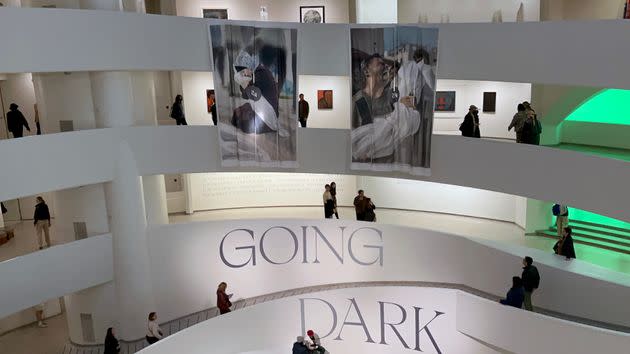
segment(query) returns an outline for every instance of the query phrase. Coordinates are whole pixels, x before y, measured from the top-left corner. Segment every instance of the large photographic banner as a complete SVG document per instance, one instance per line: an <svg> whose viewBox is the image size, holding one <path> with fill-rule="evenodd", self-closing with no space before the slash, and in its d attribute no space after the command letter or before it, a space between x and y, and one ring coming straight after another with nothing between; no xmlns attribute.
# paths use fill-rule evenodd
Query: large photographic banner
<svg viewBox="0 0 630 354"><path fill-rule="evenodd" d="M216 96L222 166L248 166L297 168L296 117L296 99L297 77L296 73L297 43L297 28L274 28L221 24L211 24L209 28L214 68L214 81Z"/></svg>
<svg viewBox="0 0 630 354"><path fill-rule="evenodd" d="M436 79L436 71L438 44L438 29L408 26L370 27L352 26L351 30L352 108L351 136L352 144L352 159L351 168L357 170L392 171L402 171L417 175L430 175L431 140Z"/></svg>

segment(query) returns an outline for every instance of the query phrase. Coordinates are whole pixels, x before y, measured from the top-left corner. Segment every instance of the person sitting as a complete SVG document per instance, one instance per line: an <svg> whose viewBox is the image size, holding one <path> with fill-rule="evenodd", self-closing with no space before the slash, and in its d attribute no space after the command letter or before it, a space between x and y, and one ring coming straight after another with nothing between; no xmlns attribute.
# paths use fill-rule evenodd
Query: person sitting
<svg viewBox="0 0 630 354"><path fill-rule="evenodd" d="M298 336L295 343L294 344L293 343L292 354L310 354L309 349L305 344L304 341L304 337L302 336Z"/></svg>
<svg viewBox="0 0 630 354"><path fill-rule="evenodd" d="M500 300L500 304L511 306L518 308L522 308L523 303L525 294L521 278L517 276L512 277L513 283L512 288L509 290L505 299Z"/></svg>

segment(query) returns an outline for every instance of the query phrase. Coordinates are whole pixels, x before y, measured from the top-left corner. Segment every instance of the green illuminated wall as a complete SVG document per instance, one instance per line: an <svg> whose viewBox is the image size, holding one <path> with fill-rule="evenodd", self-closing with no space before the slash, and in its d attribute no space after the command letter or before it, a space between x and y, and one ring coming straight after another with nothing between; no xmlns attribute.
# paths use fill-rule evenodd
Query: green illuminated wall
<svg viewBox="0 0 630 354"><path fill-rule="evenodd" d="M570 114L566 119L568 121L587 122L605 124L630 125L630 111L629 107L630 99L630 90L610 89L604 89L586 101Z"/></svg>
<svg viewBox="0 0 630 354"><path fill-rule="evenodd" d="M620 220L597 214L587 211L574 208L569 208L569 223L572 219L576 220L594 223L615 227L621 228L625 228L630 229L630 223L625 222Z"/></svg>

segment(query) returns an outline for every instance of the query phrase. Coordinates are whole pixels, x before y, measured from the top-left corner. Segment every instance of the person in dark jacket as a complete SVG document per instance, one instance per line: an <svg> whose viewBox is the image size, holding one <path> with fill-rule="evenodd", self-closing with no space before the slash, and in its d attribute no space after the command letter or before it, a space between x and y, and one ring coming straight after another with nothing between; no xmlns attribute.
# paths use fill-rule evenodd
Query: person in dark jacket
<svg viewBox="0 0 630 354"><path fill-rule="evenodd" d="M6 114L7 120L7 124L8 130L12 133L14 138L18 138L23 137L23 130L24 126L30 133L30 128L27 121L22 112L18 110L18 105L14 103L10 103L10 111Z"/></svg>
<svg viewBox="0 0 630 354"><path fill-rule="evenodd" d="M535 111L531 106L529 102L526 101L522 103L526 110L527 118L523 126L522 135L523 143L535 145L540 145L540 136L542 132L542 126L539 120Z"/></svg>
<svg viewBox="0 0 630 354"><path fill-rule="evenodd" d="M330 191L331 187L329 184L325 184L325 191L323 194L323 202L324 208L325 218L329 219L330 217L331 219L334 214L334 201L332 195Z"/></svg>
<svg viewBox="0 0 630 354"><path fill-rule="evenodd" d="M560 255L566 257L566 260L575 259L576 255L574 247L574 243L572 237L572 229L569 227L564 227L563 238L561 246L561 251Z"/></svg>
<svg viewBox="0 0 630 354"><path fill-rule="evenodd" d="M533 307L531 299L533 294L534 290L538 288L540 281L540 277L537 268L533 264L533 259L528 256L523 259L523 270L521 278L524 290L524 308L529 311L533 311Z"/></svg>
<svg viewBox="0 0 630 354"><path fill-rule="evenodd" d="M471 105L469 108L469 111L459 129L464 137L469 137L480 138L479 119L478 115L479 111L475 105Z"/></svg>
<svg viewBox="0 0 630 354"><path fill-rule="evenodd" d="M44 200L40 195L36 199L36 203L34 215L34 226L35 226L38 238L39 248L40 250L44 248L43 246L42 233L44 234L47 247L50 247L51 245L49 230L51 225L50 218L51 220L49 209Z"/></svg>
<svg viewBox="0 0 630 354"><path fill-rule="evenodd" d="M523 303L524 299L524 290L521 278L517 276L512 277L513 283L512 288L509 290L505 299L500 300L500 304L511 306L518 308L522 308Z"/></svg>
<svg viewBox="0 0 630 354"><path fill-rule="evenodd" d="M335 215L338 220L339 218L337 207L337 201L336 194L337 196L336 188L336 184L335 182L331 182L330 184L331 188L330 187L330 192L332 196L334 205L334 215Z"/></svg>
<svg viewBox="0 0 630 354"><path fill-rule="evenodd" d="M301 127L307 127L307 121L309 114L309 106L308 102L304 99L304 95L300 93L299 97L298 108L298 116Z"/></svg>
<svg viewBox="0 0 630 354"><path fill-rule="evenodd" d="M230 300L231 295L228 295L226 292L227 287L227 283L223 282L221 282L218 287L216 294L217 294L217 306L219 309L221 315L224 314L231 312L230 308L232 304Z"/></svg>
<svg viewBox="0 0 630 354"><path fill-rule="evenodd" d="M172 104L170 117L176 120L178 126L179 125L187 125L183 105L183 96L181 95L177 95L174 103Z"/></svg>
<svg viewBox="0 0 630 354"><path fill-rule="evenodd" d="M105 338L104 347L104 354L116 354L120 353L120 347L119 342L115 335L113 328L111 328L111 327L107 329L107 333Z"/></svg>
<svg viewBox="0 0 630 354"><path fill-rule="evenodd" d="M293 344L292 353L293 354L310 354L310 351L304 342L304 337L302 336L298 336L295 343Z"/></svg>

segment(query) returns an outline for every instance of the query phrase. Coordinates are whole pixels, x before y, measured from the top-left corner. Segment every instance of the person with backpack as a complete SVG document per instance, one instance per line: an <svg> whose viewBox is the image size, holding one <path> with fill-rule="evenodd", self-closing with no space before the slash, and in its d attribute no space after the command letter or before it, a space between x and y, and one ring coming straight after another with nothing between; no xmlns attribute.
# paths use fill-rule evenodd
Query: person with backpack
<svg viewBox="0 0 630 354"><path fill-rule="evenodd" d="M521 277L524 290L524 306L525 310L529 311L533 311L532 299L532 295L535 289L539 288L540 278L539 273L537 269L533 264L533 259L527 255L523 260L523 271Z"/></svg>
<svg viewBox="0 0 630 354"><path fill-rule="evenodd" d="M552 208L552 212L555 217L556 215L556 222L557 234L559 238L563 238L563 230L569 226L569 222L568 217L569 213L567 205L558 204L554 204Z"/></svg>
<svg viewBox="0 0 630 354"><path fill-rule="evenodd" d="M469 111L464 120L461 124L459 128L461 132L462 136L467 137L480 138L479 121L479 109L474 105L469 106Z"/></svg>

